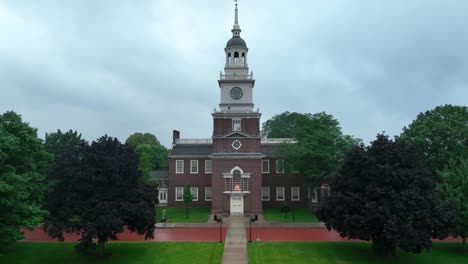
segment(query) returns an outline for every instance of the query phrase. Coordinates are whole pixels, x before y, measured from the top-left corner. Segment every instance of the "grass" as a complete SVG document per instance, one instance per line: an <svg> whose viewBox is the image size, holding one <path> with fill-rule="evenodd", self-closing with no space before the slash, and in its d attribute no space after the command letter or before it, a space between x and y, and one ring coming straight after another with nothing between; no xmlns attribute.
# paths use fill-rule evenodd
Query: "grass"
<svg viewBox="0 0 468 264"><path fill-rule="evenodd" d="M197 243L167 242L162 243L158 242L134 242L130 243L122 242L106 243L106 252L111 254L103 259L95 256L81 256L74 252L75 243L60 243L50 242L35 243L25 242L23 243L17 243L2 256L0 254L0 263L5 264L73 264L96 263L121 264L142 264L163 263L167 264L176 263L221 263L223 250L223 243Z"/></svg>
<svg viewBox="0 0 468 264"><path fill-rule="evenodd" d="M468 251L461 250L461 243L434 243L432 251L425 251L420 254L412 254L399 251L395 257L382 258L373 256L372 253L370 243L346 242L291 242L287 243L283 242L256 242L248 245L249 264L254 264L269 263L267 264L284 263L302 263L319 264L323 263L332 264L349 264L353 263L366 264L372 264L376 263L383 264L389 263L402 264L425 264L438 263L449 264L468 263Z"/></svg>
<svg viewBox="0 0 468 264"><path fill-rule="evenodd" d="M157 207L156 212L157 222L159 223L161 219L162 215L162 210L166 210L167 217L169 223L198 223L207 222L211 212L210 208L189 208L189 218L187 218L186 213L186 208L179 208L161 207Z"/></svg>
<svg viewBox="0 0 468 264"><path fill-rule="evenodd" d="M287 214L287 218L285 218L285 216L284 212L280 212L280 208L264 208L263 211L263 215L266 221L277 222L293 222L292 211ZM295 218L295 222L319 222L319 221L316 216L312 213L311 214L310 208L295 208L294 211Z"/></svg>

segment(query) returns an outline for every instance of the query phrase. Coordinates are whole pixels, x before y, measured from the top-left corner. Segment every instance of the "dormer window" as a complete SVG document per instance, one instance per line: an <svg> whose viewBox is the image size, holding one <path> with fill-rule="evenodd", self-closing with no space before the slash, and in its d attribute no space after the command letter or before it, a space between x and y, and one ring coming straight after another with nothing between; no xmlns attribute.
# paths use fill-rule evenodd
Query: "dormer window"
<svg viewBox="0 0 468 264"><path fill-rule="evenodd" d="M232 122L232 130L235 131L241 131L241 119L233 119Z"/></svg>

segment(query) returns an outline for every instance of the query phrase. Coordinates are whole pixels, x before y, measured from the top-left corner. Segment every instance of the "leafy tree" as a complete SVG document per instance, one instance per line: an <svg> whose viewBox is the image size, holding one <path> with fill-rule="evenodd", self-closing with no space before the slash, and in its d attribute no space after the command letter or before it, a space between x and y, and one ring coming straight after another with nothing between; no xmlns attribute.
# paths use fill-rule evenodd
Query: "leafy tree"
<svg viewBox="0 0 468 264"><path fill-rule="evenodd" d="M76 131L70 130L64 133L58 128L57 132L50 133L46 133L45 138L44 145L46 150L50 153L54 154L55 158L67 152L77 152L82 144L87 142L81 138L81 134Z"/></svg>
<svg viewBox="0 0 468 264"><path fill-rule="evenodd" d="M372 241L374 253L378 255L394 255L397 247L407 252L419 253L423 249L432 247L431 237L444 238L448 236L448 227L452 224L453 212L443 207L436 191L436 180L431 171L425 168L420 157L413 147L403 142L393 142L384 135L378 135L376 140L368 147L356 146L348 153L341 168L330 184L332 191L331 196L322 203L317 212L318 218L326 224L327 228L336 230L341 236L356 239Z"/></svg>
<svg viewBox="0 0 468 264"><path fill-rule="evenodd" d="M462 157L468 157L468 108L464 106L459 106L446 105L442 106L438 106L434 109L419 114L416 119L408 127L404 127L401 136L396 140L402 140L410 142L415 145L417 149L425 158L426 165L430 167L434 173L439 170L443 170L451 159L459 159Z"/></svg>
<svg viewBox="0 0 468 264"><path fill-rule="evenodd" d="M277 156L286 158L286 172L289 173L297 171L305 176L307 185L315 185L317 181L321 180L336 171L341 162L344 155L353 145L360 141L348 135L343 135L339 123L334 117L323 112L312 114L302 114L285 112L285 113L275 116L272 120L268 120L264 125L265 132L267 136L292 137L297 141L297 144L285 143L280 145L277 149Z"/></svg>
<svg viewBox="0 0 468 264"><path fill-rule="evenodd" d="M116 138L104 136L89 144L82 144L77 152L66 152L58 158L54 167L49 176L57 182L47 196L46 203L46 209L50 212L44 223L44 230L52 237L63 241L63 234L68 232L81 233L81 241L76 247L77 252L84 253L97 247L93 240L97 240L100 256L104 254L105 243L110 240L116 240L119 233L123 232L125 228L133 232L145 234L146 238L153 238L155 226L155 204L157 200L157 193L154 186L141 183L137 170L138 156L130 146L121 144Z"/></svg>
<svg viewBox="0 0 468 264"><path fill-rule="evenodd" d="M136 149L138 145L144 144L155 145L160 145L160 143L156 136L150 133L138 133L138 132L133 134L128 137L125 143L130 145L131 146L135 149Z"/></svg>
<svg viewBox="0 0 468 264"><path fill-rule="evenodd" d="M438 186L440 190L441 196L449 205L454 207L456 211L456 225L451 231L452 235L461 237L463 242L463 248L466 248L466 239L468 236L468 160L465 159L458 162L454 160L450 161L448 166L444 170L439 172L442 180L442 183Z"/></svg>
<svg viewBox="0 0 468 264"><path fill-rule="evenodd" d="M149 133L134 133L126 140L126 144L132 146L139 155L139 164L138 168L143 176L144 181L148 182L151 170L166 169L168 168L167 156L169 152L167 148L160 144L160 143L155 136Z"/></svg>
<svg viewBox="0 0 468 264"><path fill-rule="evenodd" d="M186 217L189 218L189 208L190 202L191 204L193 200L193 196L191 192L191 186L188 184L186 184L184 188L184 192L183 197L184 202L186 205Z"/></svg>
<svg viewBox="0 0 468 264"><path fill-rule="evenodd" d="M24 238L19 227L34 228L42 221L47 212L40 208L43 198L45 173L52 160L52 156L45 151L42 142L37 136L37 130L30 127L28 123L23 122L21 116L11 111L0 115L0 249L2 249L18 240Z"/></svg>

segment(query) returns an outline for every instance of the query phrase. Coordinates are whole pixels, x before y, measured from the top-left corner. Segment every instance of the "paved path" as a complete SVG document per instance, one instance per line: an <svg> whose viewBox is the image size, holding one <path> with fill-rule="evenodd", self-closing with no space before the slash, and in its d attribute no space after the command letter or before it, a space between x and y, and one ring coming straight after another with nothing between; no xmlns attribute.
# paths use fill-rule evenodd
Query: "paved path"
<svg viewBox="0 0 468 264"><path fill-rule="evenodd" d="M223 219L227 225L227 234L225 242L222 264L248 264L247 255L246 225L247 218L243 216L230 216Z"/></svg>

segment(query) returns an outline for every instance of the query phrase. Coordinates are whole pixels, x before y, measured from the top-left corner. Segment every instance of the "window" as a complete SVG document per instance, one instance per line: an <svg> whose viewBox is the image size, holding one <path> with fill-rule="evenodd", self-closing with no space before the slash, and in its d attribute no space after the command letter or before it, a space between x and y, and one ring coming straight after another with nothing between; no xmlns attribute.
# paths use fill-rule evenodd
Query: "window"
<svg viewBox="0 0 468 264"><path fill-rule="evenodd" d="M283 159L280 159L276 160L276 173L284 173L284 161Z"/></svg>
<svg viewBox="0 0 468 264"><path fill-rule="evenodd" d="M321 189L321 193L322 197L321 198L322 201L326 199L330 196L331 190L328 184L322 184Z"/></svg>
<svg viewBox="0 0 468 264"><path fill-rule="evenodd" d="M235 131L241 131L241 119L233 119L232 122L232 130Z"/></svg>
<svg viewBox="0 0 468 264"><path fill-rule="evenodd" d="M300 188L298 187L291 187L291 200L294 201L299 201L300 199Z"/></svg>
<svg viewBox="0 0 468 264"><path fill-rule="evenodd" d="M198 187L191 187L191 192L193 201L198 201Z"/></svg>
<svg viewBox="0 0 468 264"><path fill-rule="evenodd" d="M184 172L184 161L182 160L176 160L176 174L183 174Z"/></svg>
<svg viewBox="0 0 468 264"><path fill-rule="evenodd" d="M269 160L262 160L262 173L269 173Z"/></svg>
<svg viewBox="0 0 468 264"><path fill-rule="evenodd" d="M270 188L268 187L262 187L262 201L269 201L270 199Z"/></svg>
<svg viewBox="0 0 468 264"><path fill-rule="evenodd" d="M232 191L232 178L225 178L225 191Z"/></svg>
<svg viewBox="0 0 468 264"><path fill-rule="evenodd" d="M233 180L232 178L233 187L232 191L242 191L242 182L241 178L240 171L236 170L233 174Z"/></svg>
<svg viewBox="0 0 468 264"><path fill-rule="evenodd" d="M205 174L211 174L212 172L212 160L205 160Z"/></svg>
<svg viewBox="0 0 468 264"><path fill-rule="evenodd" d="M178 201L183 201L183 187L177 187L175 188L176 194L175 200Z"/></svg>
<svg viewBox="0 0 468 264"><path fill-rule="evenodd" d="M283 201L285 200L284 189L285 191L284 187L277 187L276 190L276 200L279 201Z"/></svg>
<svg viewBox="0 0 468 264"><path fill-rule="evenodd" d="M212 187L205 187L205 201L212 201Z"/></svg>
<svg viewBox="0 0 468 264"><path fill-rule="evenodd" d="M242 192L243 190L245 192L249 190L249 179L247 178L242 178Z"/></svg>
<svg viewBox="0 0 468 264"><path fill-rule="evenodd" d="M198 160L191 160L190 163L191 164L190 169L190 173L193 174L197 174L198 172Z"/></svg>

